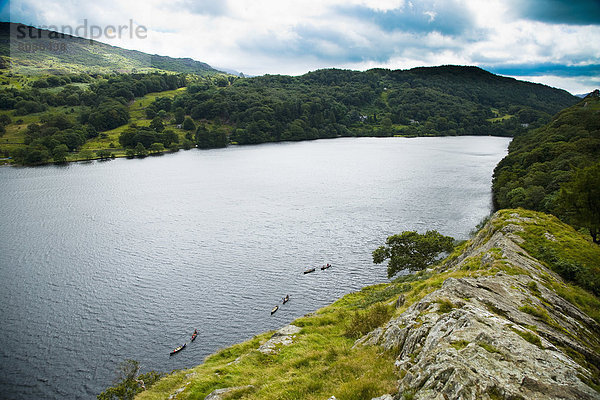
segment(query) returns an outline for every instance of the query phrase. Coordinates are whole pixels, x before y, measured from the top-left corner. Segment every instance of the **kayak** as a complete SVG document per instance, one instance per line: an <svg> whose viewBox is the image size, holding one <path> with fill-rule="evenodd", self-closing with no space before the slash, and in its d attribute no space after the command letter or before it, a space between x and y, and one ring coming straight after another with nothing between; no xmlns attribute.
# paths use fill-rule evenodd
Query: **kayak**
<svg viewBox="0 0 600 400"><path fill-rule="evenodd" d="M183 345L179 346L173 350L170 354L171 355L175 354L179 352L185 348L187 344L185 342Z"/></svg>

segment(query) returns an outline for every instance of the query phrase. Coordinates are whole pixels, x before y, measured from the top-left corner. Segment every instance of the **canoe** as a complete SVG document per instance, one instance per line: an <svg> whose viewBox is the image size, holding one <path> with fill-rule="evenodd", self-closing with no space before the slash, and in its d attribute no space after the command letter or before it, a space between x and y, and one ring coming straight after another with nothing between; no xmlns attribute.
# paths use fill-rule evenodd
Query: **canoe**
<svg viewBox="0 0 600 400"><path fill-rule="evenodd" d="M305 274L311 273L315 271L315 268L310 268L312 269L308 269L304 271L304 275Z"/></svg>
<svg viewBox="0 0 600 400"><path fill-rule="evenodd" d="M287 303L289 300L289 295L285 295L287 296L283 299L282 303L283 301L283 304Z"/></svg>
<svg viewBox="0 0 600 400"><path fill-rule="evenodd" d="M193 333L192 337L191 338L191 342L192 342L196 339L197 335L197 333Z"/></svg>
<svg viewBox="0 0 600 400"><path fill-rule="evenodd" d="M171 355L175 354L179 352L185 348L187 344L185 342L183 345L179 346L173 350L170 354Z"/></svg>
<svg viewBox="0 0 600 400"><path fill-rule="evenodd" d="M321 266L321 270L325 270L331 267L331 264L328 264Z"/></svg>
<svg viewBox="0 0 600 400"><path fill-rule="evenodd" d="M271 315L273 315L279 308L279 306L275 306L271 311Z"/></svg>

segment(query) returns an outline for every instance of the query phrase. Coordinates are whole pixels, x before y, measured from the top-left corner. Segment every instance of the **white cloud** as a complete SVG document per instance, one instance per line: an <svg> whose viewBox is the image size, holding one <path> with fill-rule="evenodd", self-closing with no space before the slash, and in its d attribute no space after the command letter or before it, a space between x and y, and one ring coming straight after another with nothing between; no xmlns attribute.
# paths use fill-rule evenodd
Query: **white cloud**
<svg viewBox="0 0 600 400"><path fill-rule="evenodd" d="M571 77L563 77L552 75L538 75L534 76L512 76L513 78L530 82L539 83L553 87L564 89L572 94L586 94L591 92L596 89L600 88L600 77L579 77L575 78Z"/></svg>
<svg viewBox="0 0 600 400"><path fill-rule="evenodd" d="M239 70L249 74L274 73L297 74L323 67L339 67L361 69L374 67L407 68L423 65L455 64L494 65L556 63L567 65L600 64L600 25L558 25L515 18L505 1L491 0L483 4L477 0L455 0L451 3L428 0L415 1L391 0L300 0L296 1L258 0L252 2L233 0L222 3L204 0L199 3L186 0L168 4L161 0L129 1L108 0L103 2L67 0L51 3L40 3L34 0L11 1L11 14L21 22L42 25L81 24L85 18L93 25L126 24L130 19L149 29L147 39L125 38L108 42L114 45L175 57L190 57L213 65ZM403 26L410 28L409 14L418 12L424 19L425 25L415 25L416 31L398 29ZM464 14L471 26L458 27L452 18ZM553 79L543 75L549 84L567 84L577 78ZM360 7L355 14L339 14L340 7ZM427 33L427 22L439 29ZM365 13L362 19L359 10L373 10L374 14ZM394 29L395 18L402 18ZM372 16L384 18L377 21Z"/></svg>

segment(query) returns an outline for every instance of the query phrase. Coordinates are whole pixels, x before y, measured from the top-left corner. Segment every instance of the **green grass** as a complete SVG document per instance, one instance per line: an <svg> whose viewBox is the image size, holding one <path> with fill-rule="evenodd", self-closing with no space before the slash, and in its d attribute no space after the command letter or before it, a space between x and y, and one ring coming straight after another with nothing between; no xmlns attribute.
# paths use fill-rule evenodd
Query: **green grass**
<svg viewBox="0 0 600 400"><path fill-rule="evenodd" d="M530 291L537 296L538 296L541 294L538 287L536 282L534 281L532 281L528 283L527 286Z"/></svg>
<svg viewBox="0 0 600 400"><path fill-rule="evenodd" d="M164 378L150 390L141 394L139 399L164 399L191 380L186 389L178 398L189 399L203 398L217 388L252 385L254 387L226 395L226 399L323 399L334 395L339 399L357 399L371 398L394 392L398 377L394 369L392 356L372 346L358 346L353 349L354 339L345 335L347 327L352 318L352 313L348 312L341 301L318 311L315 315L303 317L292 323L302 328L291 346L281 347L277 355L264 355L255 350L268 338L270 333L260 335L248 341L223 350L207 358L203 364L190 370L176 372ZM352 294L353 300L360 302L359 297L369 297L373 290L385 290L379 285L374 289L367 290L359 294ZM366 313L381 307L388 308L382 304L377 304L361 312ZM192 379L184 377L191 373L197 373ZM238 362L230 363L239 358Z"/></svg>
<svg viewBox="0 0 600 400"><path fill-rule="evenodd" d="M514 116L515 115L507 114L501 115L497 112L495 112L497 116L496 117L487 119L487 121L492 122L492 123L502 121L513 118Z"/></svg>
<svg viewBox="0 0 600 400"><path fill-rule="evenodd" d="M457 307L457 306L450 301L446 299L442 299L435 302L439 304L438 313L442 314L451 312L453 309Z"/></svg>
<svg viewBox="0 0 600 400"><path fill-rule="evenodd" d="M312 315L303 317L292 323L302 328L291 346L281 348L277 355L263 355L255 350L270 337L271 333L262 334L246 342L222 350L206 359L203 364L189 370L175 372L164 378L152 389L140 395L141 399L165 399L179 388L190 382L178 397L183 399L202 398L217 388L252 385L253 386L228 395L227 399L326 399L333 395L340 399L368 399L396 391L399 377L393 366L394 350L386 351L372 346L354 346L355 339L383 324L440 287L449 278L477 277L496 274L501 271L517 274L528 274L503 258L500 249L492 248L487 252L493 259L491 264L481 265L481 254L465 261L467 268L452 268L460 253L453 253L432 272L425 271L396 278L391 283L368 286L358 292L349 294ZM564 283L547 274L543 274L544 285L574 304L594 318L598 318L600 303L595 296L571 283ZM553 327L558 326L544 308L524 304L520 310ZM543 348L536 326L510 328L526 341ZM521 210L510 210L491 222L495 228L483 232L483 243L498 229L509 223L507 215ZM529 226L544 222L539 213L527 214L533 220L521 223L526 228L523 237L528 237ZM449 312L457 306L449 300L440 298L438 312ZM501 354L500 350L488 342L478 341L477 345L489 353ZM565 224L546 225L549 232L558 237ZM458 351L468 346L469 341L459 340L449 344ZM537 298L541 289L532 281L525 286ZM492 304L487 304L488 309L496 314L506 316L504 312ZM404 295L405 303L396 309L393 304L400 294ZM577 244L584 247L589 243L580 236L576 238ZM414 391L403 392L403 398L412 398ZM463 251L473 242L469 241L460 245ZM195 372L193 378L185 376Z"/></svg>
<svg viewBox="0 0 600 400"><path fill-rule="evenodd" d="M515 210L500 210L496 224L500 227L505 225L512 219L511 215L516 213L521 217L530 219L518 223L525 229L521 232L515 233L525 240L521 245L531 256L544 262L548 267L574 283L596 294L600 293L600 246L593 243L589 237L580 233L570 226L563 223L554 216L522 209ZM545 235L547 233L553 234L555 241L548 240Z"/></svg>
<svg viewBox="0 0 600 400"><path fill-rule="evenodd" d="M457 271L449 270L440 273L422 272L399 277L391 283L365 287L359 292L348 294L331 305L320 310L314 315L303 317L292 323L303 328L291 346L281 348L280 353L273 356L262 355L255 350L270 334L260 335L249 341L221 351L206 359L205 363L193 369L172 374L161 380L155 387L139 396L140 399L158 399L167 397L189 380L185 378L186 374L196 372L187 388L178 398L202 398L217 388L252 385L253 389L246 390L242 397L246 399L323 399L334 395L339 399L365 399L395 392L398 376L393 367L394 354L371 346L359 346L353 348L355 338L385 323L392 317L399 314L431 292L439 288L445 280L451 277L457 278L488 273L484 271ZM395 311L389 303L395 300L400 293L405 296L405 304ZM349 332L349 326L358 325L358 317L361 321L355 332ZM448 301L448 305L440 303L442 307L456 307ZM227 365L239 357L239 362ZM236 393L227 398L238 398Z"/></svg>
<svg viewBox="0 0 600 400"><path fill-rule="evenodd" d="M381 303L376 303L368 309L363 312L356 310L353 314L347 326L345 334L347 337L354 338L358 338L389 321L393 313L392 308Z"/></svg>
<svg viewBox="0 0 600 400"><path fill-rule="evenodd" d="M136 98L132 103L129 108L132 121L143 119L146 119L145 110L150 104L160 97L165 97L172 98L179 94L183 94L186 88L181 88L167 91L150 93L140 98Z"/></svg>
<svg viewBox="0 0 600 400"><path fill-rule="evenodd" d="M543 348L540 337L536 334L530 330L526 330L524 331L513 328L511 328L514 332L530 343L531 343L537 346L542 349L544 349Z"/></svg>
<svg viewBox="0 0 600 400"><path fill-rule="evenodd" d="M478 342L478 345L490 353L497 353L501 354L501 351L499 350L494 346L488 343L484 342Z"/></svg>
<svg viewBox="0 0 600 400"><path fill-rule="evenodd" d="M553 321L551 321L551 319L548 313L545 309L540 308L531 306L532 305L526 305L519 308L520 311L527 313L548 324L548 325L552 325Z"/></svg>
<svg viewBox="0 0 600 400"><path fill-rule="evenodd" d="M125 157L125 151L119 143L119 135L132 124L142 127L149 126L152 120L146 118L145 109L159 97L173 97L184 92L185 87L173 90L151 93L136 99L129 104L130 119L129 123L108 131L101 132L98 137L90 139L76 152L70 153L67 157L68 162L84 160L79 151L88 150L95 152L99 150L109 150L117 157ZM1 110L0 114L5 114L11 117L12 123L6 126L6 133L0 137L0 158L5 150L12 151L25 146L25 133L29 124L39 123L42 116L49 113L63 113L71 116L80 114L82 106L61 106L59 107L48 107L47 111L20 116L14 116L12 110ZM181 144L187 132L179 128L172 122L165 121L165 129L170 129L178 134ZM63 89L59 88L43 89L49 91Z"/></svg>
<svg viewBox="0 0 600 400"><path fill-rule="evenodd" d="M450 343L451 346L457 350L461 350L467 346L470 342L465 340L458 340L460 341L455 341Z"/></svg>

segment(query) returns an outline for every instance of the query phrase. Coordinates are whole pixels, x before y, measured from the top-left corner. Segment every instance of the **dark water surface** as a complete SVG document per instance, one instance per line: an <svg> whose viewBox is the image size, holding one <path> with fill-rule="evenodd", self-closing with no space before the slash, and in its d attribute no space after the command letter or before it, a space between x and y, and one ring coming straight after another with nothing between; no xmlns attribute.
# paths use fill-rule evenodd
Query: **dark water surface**
<svg viewBox="0 0 600 400"><path fill-rule="evenodd" d="M283 325L367 284L386 281L385 266L373 266L370 253L390 235L405 230L434 230L463 239L491 209L491 177L494 166L505 155L509 139L490 137L448 137L444 138L340 139L241 147L207 151L194 150L139 160L121 160L32 168L0 168L0 397L8 399L41 398L93 398L113 381L118 363L127 358L138 359L144 368L165 371L195 366L213 351ZM195 327L200 331L197 340L176 356L169 357L170 349L188 340ZM329 262L335 267L304 276L303 269ZM271 317L269 310L288 293L292 299Z"/></svg>

